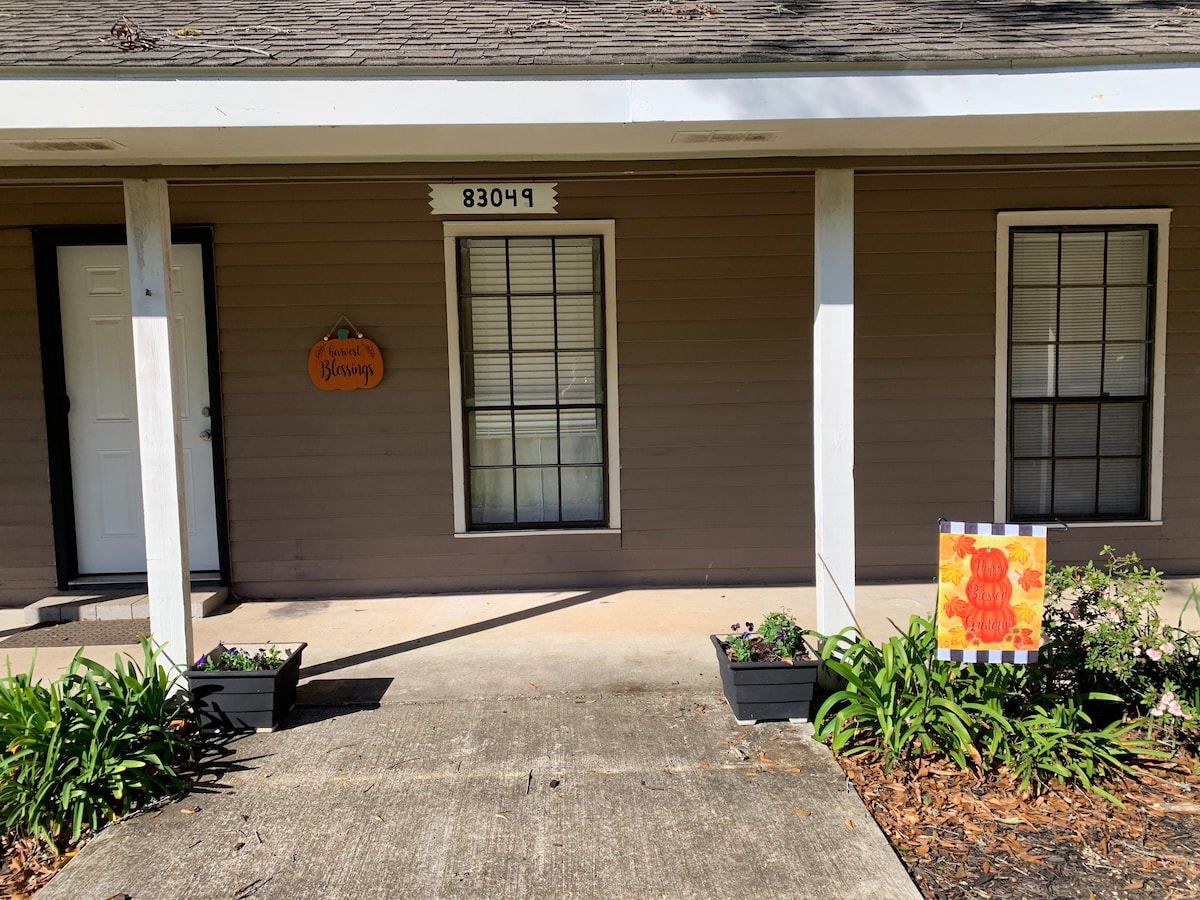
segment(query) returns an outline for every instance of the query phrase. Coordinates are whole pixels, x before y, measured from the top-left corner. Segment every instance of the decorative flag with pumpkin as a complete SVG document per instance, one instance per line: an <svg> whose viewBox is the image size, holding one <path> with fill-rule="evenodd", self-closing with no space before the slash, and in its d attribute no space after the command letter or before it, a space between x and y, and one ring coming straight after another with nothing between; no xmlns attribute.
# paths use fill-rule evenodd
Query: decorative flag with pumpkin
<svg viewBox="0 0 1200 900"><path fill-rule="evenodd" d="M937 629L938 659L968 662L1004 662L1027 663L1037 660L1041 637L1046 562L1046 526L942 521L940 527Z"/></svg>

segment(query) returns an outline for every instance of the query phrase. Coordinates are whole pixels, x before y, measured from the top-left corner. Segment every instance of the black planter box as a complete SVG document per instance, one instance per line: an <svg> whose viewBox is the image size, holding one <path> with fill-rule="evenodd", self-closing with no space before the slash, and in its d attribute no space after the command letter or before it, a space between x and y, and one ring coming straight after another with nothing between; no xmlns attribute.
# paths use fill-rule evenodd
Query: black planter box
<svg viewBox="0 0 1200 900"><path fill-rule="evenodd" d="M809 653L815 658L788 662L733 662L729 660L724 645L715 634L711 638L717 653L724 693L738 724L748 725L764 720L778 720L785 719L795 722L808 722L813 693L821 663L810 646Z"/></svg>
<svg viewBox="0 0 1200 900"><path fill-rule="evenodd" d="M308 644L301 643L244 644L245 647L274 646L286 655L285 663L278 669L259 671L213 671L187 670L186 676L199 718L202 731L274 731L287 713L295 704L302 652ZM225 649L222 644L206 655L211 659L219 656Z"/></svg>

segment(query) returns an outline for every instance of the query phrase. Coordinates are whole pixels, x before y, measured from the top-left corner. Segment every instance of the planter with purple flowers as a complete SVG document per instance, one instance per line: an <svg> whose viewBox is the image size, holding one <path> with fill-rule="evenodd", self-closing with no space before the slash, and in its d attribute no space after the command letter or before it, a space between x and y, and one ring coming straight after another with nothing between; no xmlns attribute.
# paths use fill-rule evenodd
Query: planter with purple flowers
<svg viewBox="0 0 1200 900"><path fill-rule="evenodd" d="M710 636L717 654L724 694L738 724L747 725L766 720L808 721L813 694L821 666L818 654L805 639L805 633L786 612L779 611L766 616L759 631L755 633L753 623L735 624L732 632L723 640L716 635Z"/></svg>
<svg viewBox="0 0 1200 900"><path fill-rule="evenodd" d="M202 731L274 731L295 703L302 653L307 644L301 642L228 647L222 644L200 657L195 666L185 673L199 718Z"/></svg>

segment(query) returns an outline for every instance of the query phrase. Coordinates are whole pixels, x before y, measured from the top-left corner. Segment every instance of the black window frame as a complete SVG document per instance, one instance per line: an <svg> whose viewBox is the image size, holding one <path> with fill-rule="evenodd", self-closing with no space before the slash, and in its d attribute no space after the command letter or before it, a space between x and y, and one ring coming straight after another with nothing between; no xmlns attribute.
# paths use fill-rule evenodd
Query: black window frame
<svg viewBox="0 0 1200 900"><path fill-rule="evenodd" d="M1008 226L1007 317L1007 373L1006 386L1007 426L1007 519L1013 523L1063 521L1080 523L1149 521L1151 500L1152 426L1155 390L1156 311L1158 303L1158 262L1160 230L1156 223L1139 222L1124 224L1017 225ZM1110 395L1103 390L1107 339L1107 307L1101 312L1101 338L1093 341L1062 341L1060 328L1062 280L1062 235L1076 233L1105 233L1105 267L1107 271L1108 234L1132 231L1145 232L1148 236L1145 289L1146 293L1145 334L1139 341L1145 345L1144 393L1136 395ZM1020 285L1024 287L1052 287L1058 292L1055 313L1055 341L1015 341L1013 336L1015 244L1018 234L1045 233L1059 234L1059 262L1055 285ZM1096 471L1091 514L1071 513L1061 517L1055 507L1055 479L1057 463L1063 459L1096 459ZM1013 397L1013 357L1016 346L1055 346L1054 368L1056 392L1053 396ZM1140 461L1139 508L1127 514L1100 511L1101 459L1136 459ZM1100 344L1099 394L1062 396L1058 389L1062 357L1058 347ZM1055 448L1058 410L1065 406L1097 406L1095 452L1090 456L1057 454ZM1104 406L1141 406L1140 450L1138 454L1100 453ZM1050 463L1048 512L1021 514L1014 506L1015 467L1017 459L1043 459ZM1048 453L1016 456L1014 446L1016 409L1020 407L1050 406L1051 420L1047 430ZM1108 283L1106 275L1100 284L1068 286L1102 288L1107 306ZM1114 344L1137 343L1129 339L1113 339Z"/></svg>
<svg viewBox="0 0 1200 900"><path fill-rule="evenodd" d="M455 237L456 304L458 320L458 346L460 381L463 387L459 405L462 433L465 521L468 533L606 529L610 520L610 477L608 364L606 258L607 248L604 234L597 232L566 233L521 231L508 234L463 234ZM512 290L510 243L533 240L551 241L554 348L520 349L513 348L513 296L544 296L546 292L516 292ZM503 240L505 245L505 302L508 321L506 351L478 351L469 347L472 320L471 297L486 295L465 291L464 243L474 240ZM519 354L554 352L556 396L560 396L558 358L560 353L595 352L595 402L556 402L552 404L520 404L516 402L512 359ZM513 460L507 465L473 465L471 454L471 414L480 411L509 413L512 420ZM516 412L555 410L555 427L559 450L554 465L516 462ZM513 470L513 521L502 523L473 521L472 478L474 471ZM554 520L521 521L517 479L520 469L558 469L559 518ZM562 519L562 470L572 468L600 468L601 517L597 519L569 520ZM600 446L600 462L564 463L562 459L562 410L595 410ZM596 242L593 289L587 292L558 290L558 270L556 252L558 241L584 238ZM469 361L476 355L503 355L509 355L509 404L478 405L468 400L472 371ZM595 345L590 348L561 348L558 340L558 300L560 296L592 296Z"/></svg>

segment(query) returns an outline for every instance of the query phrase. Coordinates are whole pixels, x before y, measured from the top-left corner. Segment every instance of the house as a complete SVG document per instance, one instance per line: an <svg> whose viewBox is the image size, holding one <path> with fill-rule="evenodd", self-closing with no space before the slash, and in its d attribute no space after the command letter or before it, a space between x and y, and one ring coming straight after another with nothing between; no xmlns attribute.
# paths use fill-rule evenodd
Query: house
<svg viewBox="0 0 1200 900"><path fill-rule="evenodd" d="M190 572L255 598L646 584L817 583L822 628L840 627L857 581L933 576L938 519L1063 522L1049 544L1055 560L1084 559L1108 542L1177 575L1200 571L1200 62L1200 8L1153 0L884 2L765 0L452 3L207 0L45 4L0 0L0 335L0 460L0 602L24 603L72 585L147 575L159 634L190 635L184 601ZM320 390L306 368L314 344L359 348L358 333L378 347L383 379L369 390Z"/></svg>

